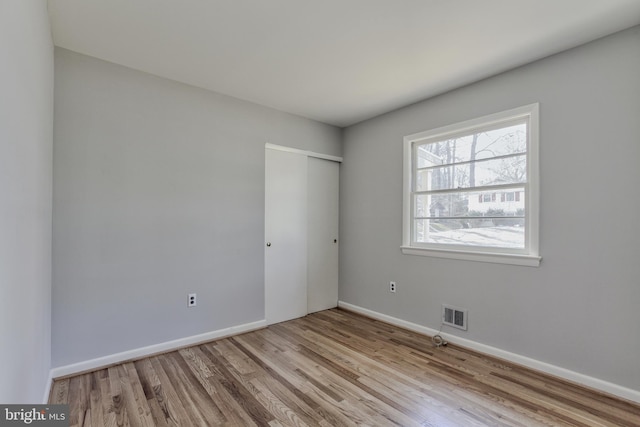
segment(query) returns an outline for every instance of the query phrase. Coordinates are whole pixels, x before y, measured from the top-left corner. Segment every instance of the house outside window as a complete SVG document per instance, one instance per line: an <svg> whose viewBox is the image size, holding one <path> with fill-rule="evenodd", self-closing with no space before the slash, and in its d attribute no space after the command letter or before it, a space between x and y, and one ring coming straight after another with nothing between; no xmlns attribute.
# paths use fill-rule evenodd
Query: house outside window
<svg viewBox="0 0 640 427"><path fill-rule="evenodd" d="M404 139L403 253L411 254L535 266L539 265L538 240L538 103L409 136Z"/></svg>

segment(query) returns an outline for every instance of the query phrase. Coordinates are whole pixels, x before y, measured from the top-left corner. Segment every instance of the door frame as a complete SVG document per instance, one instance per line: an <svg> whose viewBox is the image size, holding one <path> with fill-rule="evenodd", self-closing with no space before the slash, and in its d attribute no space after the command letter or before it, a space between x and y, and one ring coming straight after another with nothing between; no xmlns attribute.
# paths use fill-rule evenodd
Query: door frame
<svg viewBox="0 0 640 427"><path fill-rule="evenodd" d="M321 159L333 161L339 163L343 163L343 157L336 156L304 150L268 143L265 144L265 149L269 149L282 151L294 153L304 155L308 157L313 157Z"/></svg>

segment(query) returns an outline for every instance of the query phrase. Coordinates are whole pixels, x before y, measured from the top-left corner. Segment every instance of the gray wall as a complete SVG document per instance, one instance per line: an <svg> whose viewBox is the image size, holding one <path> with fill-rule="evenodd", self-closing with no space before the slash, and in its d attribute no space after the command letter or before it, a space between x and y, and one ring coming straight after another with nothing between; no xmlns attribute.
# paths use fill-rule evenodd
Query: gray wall
<svg viewBox="0 0 640 427"><path fill-rule="evenodd" d="M447 328L443 331L640 391L640 333L640 264L638 247L640 240L640 166L640 26L345 129L341 178L341 251L340 300L438 330L442 302L469 309L469 332ZM542 266L534 268L401 255L402 185L402 138L406 135L539 101L540 105L541 226L540 243ZM394 295L388 292L388 281L397 280L399 289Z"/></svg>
<svg viewBox="0 0 640 427"><path fill-rule="evenodd" d="M160 78L58 48L55 52L55 86L53 247L53 337L52 360L54 367L264 319L264 147L267 142L341 156L341 133L340 129ZM198 293L198 307L186 308L187 293Z"/></svg>
<svg viewBox="0 0 640 427"><path fill-rule="evenodd" d="M53 106L53 47L45 1L0 1L0 403L42 403L50 368L51 264L51 181Z"/></svg>

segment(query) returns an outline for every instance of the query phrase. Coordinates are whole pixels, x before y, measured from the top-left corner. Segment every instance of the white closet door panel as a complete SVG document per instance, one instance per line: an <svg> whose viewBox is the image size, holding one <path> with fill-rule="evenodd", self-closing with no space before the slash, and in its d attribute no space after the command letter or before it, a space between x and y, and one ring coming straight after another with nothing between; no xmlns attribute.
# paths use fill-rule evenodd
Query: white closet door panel
<svg viewBox="0 0 640 427"><path fill-rule="evenodd" d="M265 149L265 315L268 325L304 316L307 311L307 158L303 155L275 150Z"/></svg>
<svg viewBox="0 0 640 427"><path fill-rule="evenodd" d="M338 266L339 246L338 242L339 206L339 163L331 161L308 157L308 231L307 262L308 267L307 286L308 290L307 309L310 313L336 307L338 299Z"/></svg>

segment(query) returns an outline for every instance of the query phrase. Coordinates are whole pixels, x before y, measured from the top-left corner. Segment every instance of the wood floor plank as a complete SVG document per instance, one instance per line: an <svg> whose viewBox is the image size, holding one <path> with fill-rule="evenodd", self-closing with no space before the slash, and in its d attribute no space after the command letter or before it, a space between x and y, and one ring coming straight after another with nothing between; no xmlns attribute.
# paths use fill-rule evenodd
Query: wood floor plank
<svg viewBox="0 0 640 427"><path fill-rule="evenodd" d="M293 387L296 395L311 407L320 419L320 425L336 426L351 425L350 419L342 412L336 410L335 403L344 402L344 398L329 386L331 380L325 376L317 369L300 359L289 359L287 352L282 352L275 347L267 345L262 339L263 346L258 343L258 347L254 347L250 338L255 336L245 335L234 339L255 355L260 358L260 363L268 366L268 372L276 372L279 377L286 379L285 383L289 388ZM313 375L317 378L313 378L302 371L301 367ZM290 366L297 366L293 371Z"/></svg>
<svg viewBox="0 0 640 427"><path fill-rule="evenodd" d="M175 426L177 425L174 419L172 419L166 405L166 398L163 393L162 384L149 359L142 359L133 363L136 369L141 386L146 399L149 406L150 412L156 426L164 427Z"/></svg>
<svg viewBox="0 0 640 427"><path fill-rule="evenodd" d="M78 426L85 426L85 417L88 406L88 396L87 385L88 377L85 375L71 378L69 384L69 413L70 425L71 427Z"/></svg>
<svg viewBox="0 0 640 427"><path fill-rule="evenodd" d="M165 419L169 425L174 425L179 426L188 425L191 421L188 408L184 407L182 399L174 387L170 378L171 373L166 373L160 361L163 356L149 358L152 370L151 374L147 371L148 376L158 375L157 376L161 386L153 388L156 400L164 413Z"/></svg>
<svg viewBox="0 0 640 427"><path fill-rule="evenodd" d="M54 404L64 404L68 402L69 382L70 382L69 378L59 380L55 381L54 380L51 390L49 398L49 403Z"/></svg>
<svg viewBox="0 0 640 427"><path fill-rule="evenodd" d="M89 398L91 403L89 404L91 417L91 426L104 426L105 424L103 407L102 406L102 402L100 384L100 376L99 371L90 374L92 381L92 387Z"/></svg>
<svg viewBox="0 0 640 427"><path fill-rule="evenodd" d="M120 377L122 389L125 395L124 398L128 413L136 415L129 417L130 424L134 427L154 427L155 423L151 414L151 410L148 403L135 367L133 363L126 363L120 366L121 377Z"/></svg>
<svg viewBox="0 0 640 427"><path fill-rule="evenodd" d="M122 397L121 383L118 366L113 366L108 368L108 374L111 403L111 409L115 416L115 421L118 426L129 425L128 417L126 413L126 408L123 395ZM72 420L73 418L73 412L72 414Z"/></svg>
<svg viewBox="0 0 640 427"><path fill-rule="evenodd" d="M49 398L50 403L70 404L70 425L99 427L248 426L416 426L447 427L498 426L521 427L549 426L608 427L640 427L640 405L586 388L555 377L454 345L434 348L429 337L340 309L332 309L241 335L207 343L54 381Z"/></svg>
<svg viewBox="0 0 640 427"><path fill-rule="evenodd" d="M116 415L113 409L110 386L110 382L108 376L108 369L97 371L94 374L98 380L97 388L100 394L103 420L105 426L112 427L117 426Z"/></svg>
<svg viewBox="0 0 640 427"><path fill-rule="evenodd" d="M212 363L197 346L179 351L198 380L203 386L211 398L220 409L226 418L226 422L219 424L233 426L237 425L250 426L256 426L251 418L246 415L240 406L217 380L213 370L209 368Z"/></svg>
<svg viewBox="0 0 640 427"><path fill-rule="evenodd" d="M161 365L167 373L170 379L172 385L180 397L181 405L187 409L187 414L194 425L218 425L225 421L224 415L210 398L202 386L193 375L187 365L178 352L172 352L159 358Z"/></svg>
<svg viewBox="0 0 640 427"><path fill-rule="evenodd" d="M263 397L253 387L249 387L248 383L243 377L234 376L231 365L219 356L213 345L203 345L199 347L210 359L216 363L216 367L214 370L217 374L218 380L232 397L238 402L249 417L259 426L265 426L275 419L276 417L268 411L261 401L265 402Z"/></svg>

